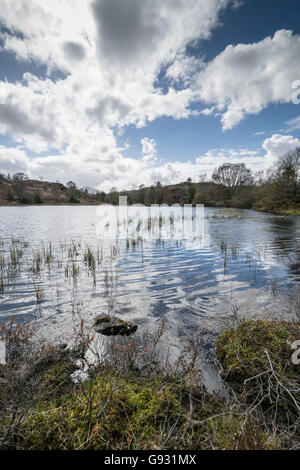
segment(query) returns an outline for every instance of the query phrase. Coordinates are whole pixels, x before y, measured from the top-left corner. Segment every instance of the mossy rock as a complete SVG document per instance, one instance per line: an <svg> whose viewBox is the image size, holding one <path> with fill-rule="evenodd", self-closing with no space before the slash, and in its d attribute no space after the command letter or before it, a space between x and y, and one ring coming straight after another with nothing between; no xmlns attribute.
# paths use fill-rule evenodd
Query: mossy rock
<svg viewBox="0 0 300 470"><path fill-rule="evenodd" d="M291 379L300 380L300 368L292 363L291 357L293 352L291 345L296 340L300 340L300 323L281 322L259 320L255 321L254 320L245 321L236 328L225 331L218 339L216 349L218 358L223 368L223 377L236 391L240 391L243 387L244 381L270 368L267 355L265 351L267 350L274 363L275 370Z"/></svg>
<svg viewBox="0 0 300 470"><path fill-rule="evenodd" d="M300 339L300 324L295 322L271 321L257 320L245 321L236 328L224 332L217 341L217 356L223 368L222 377L238 395L240 400L249 406L258 402L265 419L270 423L286 426L294 426L294 431L298 433L296 424L299 418L299 409L296 403L300 401L299 391L300 387L300 367L293 364L292 359L293 350L292 346L293 342ZM292 390L292 394L288 392Z"/></svg>

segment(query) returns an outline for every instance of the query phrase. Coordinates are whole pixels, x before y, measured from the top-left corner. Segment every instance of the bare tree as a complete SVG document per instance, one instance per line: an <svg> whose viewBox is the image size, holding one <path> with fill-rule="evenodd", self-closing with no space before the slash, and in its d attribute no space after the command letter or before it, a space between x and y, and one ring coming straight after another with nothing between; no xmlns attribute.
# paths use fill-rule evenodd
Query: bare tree
<svg viewBox="0 0 300 470"><path fill-rule="evenodd" d="M76 189L76 183L72 182L74 181L70 181L67 183L67 187L70 189Z"/></svg>
<svg viewBox="0 0 300 470"><path fill-rule="evenodd" d="M28 180L28 178L26 174L21 172L19 172L13 175L13 181L16 182L22 182L26 180Z"/></svg>
<svg viewBox="0 0 300 470"><path fill-rule="evenodd" d="M281 182L281 186L285 187L285 191L289 193L292 199L296 202L298 202L300 181L300 147L299 147L292 151L291 151L279 158L277 166L277 182Z"/></svg>
<svg viewBox="0 0 300 470"><path fill-rule="evenodd" d="M250 185L253 183L253 178L251 170L247 168L244 163L236 163L238 164L231 163L227 163L214 170L214 172L212 176L212 180L219 184L223 185L226 189L228 199L232 198L240 187Z"/></svg>
<svg viewBox="0 0 300 470"><path fill-rule="evenodd" d="M199 176L199 182L202 183L206 182L207 178L207 173L203 172L204 173L200 173Z"/></svg>

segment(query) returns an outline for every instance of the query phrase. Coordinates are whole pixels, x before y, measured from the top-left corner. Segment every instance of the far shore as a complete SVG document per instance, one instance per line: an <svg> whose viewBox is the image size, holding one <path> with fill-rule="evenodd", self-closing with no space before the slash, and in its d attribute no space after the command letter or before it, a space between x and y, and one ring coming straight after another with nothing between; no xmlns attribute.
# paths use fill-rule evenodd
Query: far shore
<svg viewBox="0 0 300 470"><path fill-rule="evenodd" d="M29 204L23 204L15 202L10 202L12 203L6 202L4 203L0 202L0 207L47 207L52 206L61 207L65 206L69 207L92 206L97 206L105 204L109 204L99 201L95 202L81 203L51 203ZM275 211L268 211L260 209L250 208L246 210L250 210L255 212L259 212L276 215L287 216L300 216L300 209L283 209ZM222 210L226 210L230 209L237 210L245 210L240 208L230 207L204 206L212 209ZM146 204L145 204L145 206L151 206Z"/></svg>

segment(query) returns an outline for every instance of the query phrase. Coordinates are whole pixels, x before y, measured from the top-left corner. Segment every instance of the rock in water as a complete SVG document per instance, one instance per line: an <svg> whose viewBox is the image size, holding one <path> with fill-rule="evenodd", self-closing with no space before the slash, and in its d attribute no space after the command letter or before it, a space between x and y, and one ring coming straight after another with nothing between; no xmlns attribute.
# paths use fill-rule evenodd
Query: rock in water
<svg viewBox="0 0 300 470"><path fill-rule="evenodd" d="M94 330L98 333L108 336L114 336L119 335L124 336L128 336L134 333L137 329L137 325L133 325L131 322L127 322L123 320L116 317L106 316L97 316L94 322Z"/></svg>

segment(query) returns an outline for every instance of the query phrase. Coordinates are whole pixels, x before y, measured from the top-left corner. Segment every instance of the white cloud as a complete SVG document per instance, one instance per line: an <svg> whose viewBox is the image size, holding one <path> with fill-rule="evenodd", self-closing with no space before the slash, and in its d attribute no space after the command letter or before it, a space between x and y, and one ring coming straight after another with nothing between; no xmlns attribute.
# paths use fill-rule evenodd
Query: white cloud
<svg viewBox="0 0 300 470"><path fill-rule="evenodd" d="M173 63L173 78L184 78L192 67L187 65L184 55L186 44L197 39L207 39L218 22L220 11L230 4L231 0L169 0L163 2L156 0L126 0L126 6L123 0L50 0L20 0L16 2L1 0L0 21L6 28L5 32L0 33L4 50L14 54L18 60L33 62L46 65L49 75L44 80L26 72L22 81L14 83L0 80L0 133L10 135L16 144L37 153L48 152L49 156L34 158L27 161L29 173L43 175L49 179L77 179L80 185L109 186L118 184L124 187L140 177L150 181L151 177L143 171L155 160L155 149L143 155L140 161L123 157L114 135L114 130L121 134L124 127L130 125L142 127L148 122L165 115L177 119L186 118L194 113L188 108L193 99L193 93L189 88L177 90L170 85L166 94L154 84L161 68ZM52 71L60 71L63 78L53 80Z"/></svg>
<svg viewBox="0 0 300 470"><path fill-rule="evenodd" d="M166 77L170 79L171 83L181 84L185 87L189 86L193 81L196 73L203 69L205 65L204 61L198 58L191 56L187 56L183 53L178 55L172 64L168 68L166 73Z"/></svg>
<svg viewBox="0 0 300 470"><path fill-rule="evenodd" d="M0 133L11 135L17 148L0 148L1 170L12 172L22 170L35 177L42 176L50 180L74 180L81 186L93 186L107 190L114 186L125 189L138 181L149 185L160 179L164 183L178 182L203 172L211 173L212 168L226 161L242 160L254 168L264 166L265 157L247 150L222 150L210 151L191 162L173 162L158 166L156 143L153 139L142 139L143 150L141 158L125 158L115 136L130 124L140 128L161 116L183 119L197 113L189 108L195 100L202 99L208 107L201 112L206 116L221 111L224 128L230 128L247 114L257 112L272 101L289 101L290 81L295 79L299 54L299 38L286 31L281 32L256 44L231 46L210 63L186 55L186 46L196 40L209 38L213 29L217 26L221 10L231 4L232 0L125 0L17 0L0 0L0 21L8 32L0 33L4 50L12 52L18 60L45 64L49 76L42 79L28 73L17 83L0 82ZM160 89L156 79L162 70L168 83L167 91ZM37 153L47 152L48 156L28 157L30 150ZM62 72L56 81L50 73L54 71ZM275 150L266 149L268 155Z"/></svg>
<svg viewBox="0 0 300 470"><path fill-rule="evenodd" d="M154 139L145 138L141 139L143 157L143 161L145 162L152 163L157 159L157 154L156 143Z"/></svg>
<svg viewBox="0 0 300 470"><path fill-rule="evenodd" d="M297 117L288 121L286 124L289 126L288 131L289 132L300 129L300 116Z"/></svg>
<svg viewBox="0 0 300 470"><path fill-rule="evenodd" d="M158 0L127 0L126 4L121 0L90 0L86 1L52 0L20 0L16 2L1 0L0 21L10 32L1 33L4 44L3 49L15 54L18 59L45 64L50 72L55 69L69 74L65 79L55 81L41 80L26 73L23 83L10 84L0 81L0 102L5 104L2 114L15 114L17 118L8 120L0 117L0 132L11 134L17 142L23 143L32 150L39 152L52 147L58 149L72 142L73 137L78 135L78 127L84 130L94 125L105 133L114 126L122 127L133 124L139 127L161 116L168 116L180 119L195 114L188 108L194 97L190 89L176 90L171 86L166 94L154 85L158 73L165 64L173 63L173 78L188 76L187 62L196 63L195 59L184 59L185 46L192 40L208 38L212 30L217 24L220 11L230 4L231 0L171 0L162 3Z"/></svg>
<svg viewBox="0 0 300 470"><path fill-rule="evenodd" d="M235 46L230 45L207 66L205 70L199 73L195 86L198 90L199 98L209 105L215 105L221 114L221 119L224 130L231 129L249 114L257 114L271 103L287 103L292 101L293 90L292 83L299 78L300 37L287 30L276 31L273 37L268 37L259 42L251 44L239 44Z"/></svg>
<svg viewBox="0 0 300 470"><path fill-rule="evenodd" d="M28 170L30 160L29 159L25 151L19 148L8 148L4 146L0 145L0 172L6 174L13 174L17 172L27 172Z"/></svg>
<svg viewBox="0 0 300 470"><path fill-rule="evenodd" d="M159 69L161 65L170 63L185 50L187 44L196 39L208 39L213 28L217 25L220 11L231 3L231 0L167 0L163 2L159 0L126 0L126 3L122 0L92 0L92 6L98 31L98 37L97 44L100 60L106 59L109 67L124 72L133 67L138 75L152 79Z"/></svg>
<svg viewBox="0 0 300 470"><path fill-rule="evenodd" d="M79 0L50 0L19 0L15 2L8 0L1 0L0 21L7 29L16 34L2 33L1 37L4 42L4 49L14 53L18 59L27 60L33 60L46 65L49 71L54 69L69 72L74 68L74 55L66 53L66 45L73 44L82 49L82 58L86 56L86 61L91 60L95 52L95 42L96 30L90 10L90 2Z"/></svg>
<svg viewBox="0 0 300 470"><path fill-rule="evenodd" d="M137 182L142 182L146 185L150 185L159 181L164 184L172 184L184 181L191 177L193 181L198 181L199 174L206 173L210 177L214 168L228 162L238 163L243 162L254 171L263 170L273 165L278 157L300 145L300 141L290 136L276 134L264 141L262 148L258 150L240 149L215 149L198 156L194 161L181 162L177 161L166 163L156 168L150 167L148 161L124 158L120 152L121 149L114 149L109 153L101 154L101 148L97 158L82 157L80 146L70 146L60 155L49 156L30 159L22 149L0 147L0 167L2 171L11 173L22 171L35 178L42 176L51 181L59 180L65 184L70 178L83 186L92 186L107 191L114 187L125 189L138 186ZM155 142L151 139L142 139L143 148L145 152L156 152ZM113 145L112 136L107 136L104 146L109 146L110 139ZM93 138L89 147L92 153Z"/></svg>
<svg viewBox="0 0 300 470"><path fill-rule="evenodd" d="M270 138L266 139L263 144L263 147L266 153L264 160L264 167L267 168L271 167L276 161L279 157L294 149L300 145L300 140L290 135L285 135L275 134Z"/></svg>

